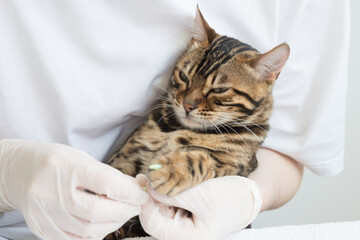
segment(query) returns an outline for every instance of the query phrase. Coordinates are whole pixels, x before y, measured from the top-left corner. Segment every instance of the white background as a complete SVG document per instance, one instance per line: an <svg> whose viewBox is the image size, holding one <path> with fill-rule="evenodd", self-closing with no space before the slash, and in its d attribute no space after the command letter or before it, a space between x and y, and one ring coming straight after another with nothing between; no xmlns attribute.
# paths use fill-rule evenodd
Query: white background
<svg viewBox="0 0 360 240"><path fill-rule="evenodd" d="M347 97L345 164L345 170L337 176L328 178L324 177L319 177L307 170L305 170L304 178L300 189L296 196L286 205L279 209L262 213L253 224L254 228L282 225L302 224L332 222L345 221L360 220L360 59L360 0L351 0L351 36L349 74Z"/></svg>

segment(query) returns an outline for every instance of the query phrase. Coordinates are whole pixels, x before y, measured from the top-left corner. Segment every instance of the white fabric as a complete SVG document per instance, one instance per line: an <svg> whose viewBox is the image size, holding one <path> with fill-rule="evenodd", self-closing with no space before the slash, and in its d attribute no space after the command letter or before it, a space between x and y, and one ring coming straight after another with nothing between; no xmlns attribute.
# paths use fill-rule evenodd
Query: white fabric
<svg viewBox="0 0 360 240"><path fill-rule="evenodd" d="M354 221L352 222L324 223L320 224L297 225L289 226L272 227L260 229L247 229L233 233L226 238L226 240L244 240L242 239L251 240L312 240L360 240L360 221Z"/></svg>
<svg viewBox="0 0 360 240"><path fill-rule="evenodd" d="M360 240L360 221L355 221L351 222L347 222L329 223L318 224L298 225L288 226L272 227L260 229L247 229L232 233L225 240L294 240ZM126 240L134 239L135 240L157 240L152 237L145 237L143 238L130 238Z"/></svg>
<svg viewBox="0 0 360 240"><path fill-rule="evenodd" d="M326 0L272 0L182 1L151 1L143 0L121 1L114 0L104 1L0 1L0 138L18 138L63 143L85 151L100 161L118 135L124 132L124 124L132 121L133 117L145 116L144 106L149 102L153 82L165 82L178 55L183 51L190 36L197 2L210 25L220 33L237 38L264 52L285 41L291 46L291 55L274 88L275 107L271 120L271 129L264 146L289 155L320 175L333 175L339 173L343 167L345 93L347 76L346 72L349 35L349 10L348 1ZM7 214L2 214L1 223Z"/></svg>

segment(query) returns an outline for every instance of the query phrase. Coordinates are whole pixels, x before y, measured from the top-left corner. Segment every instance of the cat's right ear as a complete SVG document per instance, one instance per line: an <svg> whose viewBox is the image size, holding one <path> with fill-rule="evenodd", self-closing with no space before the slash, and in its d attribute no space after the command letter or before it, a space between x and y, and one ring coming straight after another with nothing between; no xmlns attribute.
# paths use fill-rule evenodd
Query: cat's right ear
<svg viewBox="0 0 360 240"><path fill-rule="evenodd" d="M197 7L195 21L192 38L191 43L199 42L203 42L208 41L206 42L210 43L215 39L217 35L215 31L210 27L204 18L200 10L198 4Z"/></svg>
<svg viewBox="0 0 360 240"><path fill-rule="evenodd" d="M250 65L254 69L258 79L267 81L272 84L278 77L281 71L288 59L290 52L289 44L283 43L264 54L263 54L256 58L251 60Z"/></svg>

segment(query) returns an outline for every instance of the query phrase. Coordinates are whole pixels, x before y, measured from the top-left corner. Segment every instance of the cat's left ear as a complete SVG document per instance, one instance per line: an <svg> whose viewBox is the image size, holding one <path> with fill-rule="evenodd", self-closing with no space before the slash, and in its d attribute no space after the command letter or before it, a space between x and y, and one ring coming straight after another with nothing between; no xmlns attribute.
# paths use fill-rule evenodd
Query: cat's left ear
<svg viewBox="0 0 360 240"><path fill-rule="evenodd" d="M217 34L208 24L204 18L200 10L198 4L197 7L195 21L194 28L191 42L202 42L206 41L210 43L216 38Z"/></svg>
<svg viewBox="0 0 360 240"><path fill-rule="evenodd" d="M251 60L250 65L254 68L255 72L259 79L267 81L271 83L275 81L278 77L288 58L290 53L290 49L288 44L284 43L263 54L256 58Z"/></svg>

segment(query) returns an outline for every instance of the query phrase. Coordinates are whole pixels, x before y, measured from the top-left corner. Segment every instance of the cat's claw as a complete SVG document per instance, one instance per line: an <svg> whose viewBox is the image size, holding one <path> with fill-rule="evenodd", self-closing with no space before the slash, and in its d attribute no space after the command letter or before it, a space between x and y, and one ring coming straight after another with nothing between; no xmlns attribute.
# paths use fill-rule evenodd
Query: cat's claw
<svg viewBox="0 0 360 240"><path fill-rule="evenodd" d="M187 164L185 166L181 160L182 154L177 153L169 156L164 157L156 159L152 162L154 163L149 166L150 171L149 172L150 183L151 187L155 189L159 193L164 195L173 196L185 190L191 186L191 178L189 175Z"/></svg>
<svg viewBox="0 0 360 240"><path fill-rule="evenodd" d="M152 163L149 167L150 170L157 170L161 168L162 168L162 164L157 164L159 163L155 164L157 163L153 164Z"/></svg>

